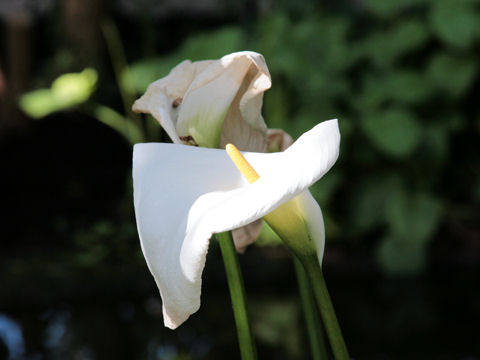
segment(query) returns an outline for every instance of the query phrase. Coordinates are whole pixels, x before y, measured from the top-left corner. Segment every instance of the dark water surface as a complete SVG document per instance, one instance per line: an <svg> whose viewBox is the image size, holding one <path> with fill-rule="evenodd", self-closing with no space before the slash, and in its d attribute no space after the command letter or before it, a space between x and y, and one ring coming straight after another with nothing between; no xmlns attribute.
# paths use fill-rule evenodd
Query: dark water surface
<svg viewBox="0 0 480 360"><path fill-rule="evenodd" d="M218 249L214 246L207 261L201 309L175 332L163 327L160 299L146 269L137 268L136 276L126 276L120 272L117 278L85 278L79 283L73 282L62 284L52 279L14 279L17 283L13 289L2 288L2 300L0 304L0 343L2 347L2 358L8 359L212 359L239 358L233 319ZM326 266L325 273L350 352L357 359L478 359L480 354L479 335L480 291L476 283L479 274L464 271L456 273L432 273L421 278L389 279L373 274L350 274L332 273ZM284 359L303 359L309 356L306 336L291 264L286 255L272 260L266 249L252 249L242 260L242 266L247 270L246 280L254 328L261 358ZM40 281L44 281L44 291L51 291L50 295L35 295ZM262 274L257 274L265 261L270 261L269 270ZM81 288L88 285L89 290L85 293Z"/></svg>

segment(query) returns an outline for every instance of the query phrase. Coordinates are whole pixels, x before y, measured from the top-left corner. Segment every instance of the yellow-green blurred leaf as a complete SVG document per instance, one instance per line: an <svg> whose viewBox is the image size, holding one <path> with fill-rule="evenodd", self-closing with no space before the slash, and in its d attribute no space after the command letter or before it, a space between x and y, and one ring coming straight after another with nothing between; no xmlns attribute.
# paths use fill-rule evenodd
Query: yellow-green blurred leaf
<svg viewBox="0 0 480 360"><path fill-rule="evenodd" d="M130 119L126 118L114 110L106 106L101 105L97 105L94 110L94 116L100 121L115 130L119 133L132 145L136 143L142 142L145 140L141 131L135 123Z"/></svg>
<svg viewBox="0 0 480 360"><path fill-rule="evenodd" d="M94 91L97 81L97 73L94 69L88 68L79 73L69 73L59 76L52 84L51 89L41 89L28 92L21 96L19 104L21 109L30 116L34 118L40 118L48 115L53 112L63 110L80 104L86 101Z"/></svg>

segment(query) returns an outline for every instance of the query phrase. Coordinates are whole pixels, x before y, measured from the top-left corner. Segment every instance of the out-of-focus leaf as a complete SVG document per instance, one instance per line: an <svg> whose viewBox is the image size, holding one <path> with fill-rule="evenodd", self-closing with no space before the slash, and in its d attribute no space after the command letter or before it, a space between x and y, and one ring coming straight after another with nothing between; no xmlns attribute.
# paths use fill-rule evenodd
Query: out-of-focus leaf
<svg viewBox="0 0 480 360"><path fill-rule="evenodd" d="M253 327L256 335L264 342L273 346L282 348L289 354L288 358L298 358L300 351L300 340L298 328L298 307L294 302L284 297L282 298L276 297L272 299L262 299L262 302L253 302L251 307L253 323Z"/></svg>
<svg viewBox="0 0 480 360"><path fill-rule="evenodd" d="M323 216L325 228L325 232L326 242L332 241L334 240L341 234L342 230L339 226L336 220L331 217L327 209L327 212L323 207Z"/></svg>
<svg viewBox="0 0 480 360"><path fill-rule="evenodd" d="M263 106L267 125L271 128L279 128L286 129L288 121L289 108L288 107L290 103L289 99L287 97L287 92L281 82L280 82L266 92L264 96L264 104Z"/></svg>
<svg viewBox="0 0 480 360"><path fill-rule="evenodd" d="M136 62L129 67L129 75L124 75L127 73L122 73L122 82L125 76L130 77L135 89L139 93L143 93L150 83L167 75L173 67L180 63L183 59L177 55L172 56L168 56L160 58L150 58Z"/></svg>
<svg viewBox="0 0 480 360"><path fill-rule="evenodd" d="M133 82L135 89L138 93L143 93L149 84L158 79L168 75L171 69L184 60L189 59L193 61L209 59L217 59L229 53L237 51L243 50L245 41L243 32L239 29L230 27L221 29L216 31L203 33L189 37L187 41L177 50L167 55L161 57L142 60L133 64L128 68L128 72L122 73L122 82Z"/></svg>
<svg viewBox="0 0 480 360"><path fill-rule="evenodd" d="M425 159L428 159L428 165L440 165L446 160L449 151L448 130L447 126L443 125L433 125L435 126L430 126L425 129L425 140L422 145L422 153L424 150L424 154Z"/></svg>
<svg viewBox="0 0 480 360"><path fill-rule="evenodd" d="M369 176L365 176L362 181L357 184L353 189L354 193L352 200L352 213L350 222L353 226L354 231L358 231L362 232L370 230L374 227L386 222L385 211L387 202L391 198L392 194L398 192L402 185L398 174L372 174Z"/></svg>
<svg viewBox="0 0 480 360"><path fill-rule="evenodd" d="M388 74L386 81L387 83L388 93L392 99L408 103L418 103L423 101L433 93L433 89L430 82L425 78L416 72L405 70L400 70Z"/></svg>
<svg viewBox="0 0 480 360"><path fill-rule="evenodd" d="M19 103L20 108L32 118L41 118L55 111L59 110L58 104L52 94L51 89L39 89L23 94L21 97Z"/></svg>
<svg viewBox="0 0 480 360"><path fill-rule="evenodd" d="M376 111L385 103L390 100L409 104L416 104L426 100L433 94L434 88L430 79L419 73L409 70L399 70L395 71L387 71L380 74L368 74L363 77L363 90L352 100L358 111L362 113Z"/></svg>
<svg viewBox="0 0 480 360"><path fill-rule="evenodd" d="M425 243L430 240L431 236L438 226L441 216L441 205L437 199L427 194L423 193L413 195L403 191L398 191L393 193L388 202L386 208L386 214L390 227L391 233L405 242L412 243Z"/></svg>
<svg viewBox="0 0 480 360"><path fill-rule="evenodd" d="M132 145L141 142L145 141L144 137L141 131L135 123L129 119L123 116L114 110L109 107L101 105L97 105L94 110L94 116L100 121L115 130L119 133Z"/></svg>
<svg viewBox="0 0 480 360"><path fill-rule="evenodd" d="M413 113L399 108L397 109L393 108L382 112L378 112L371 115L365 115L362 124L362 128L367 136L377 148L386 154L395 157L402 158L408 156L414 151L420 140L422 135L422 129L418 123Z"/></svg>
<svg viewBox="0 0 480 360"><path fill-rule="evenodd" d="M327 204L330 200L333 194L338 187L341 183L343 179L343 175L340 170L336 170L338 171L328 173L319 181L310 187L310 191L317 201L323 206Z"/></svg>
<svg viewBox="0 0 480 360"><path fill-rule="evenodd" d="M371 113L376 111L379 109L383 102L387 100L388 96L387 85L384 79L378 76L368 74L364 75L363 82L363 87L361 91L357 96L353 97L352 101L354 105L359 113Z"/></svg>
<svg viewBox="0 0 480 360"><path fill-rule="evenodd" d="M70 73L59 76L52 84L51 89L54 95L60 102L73 105L86 101L90 96L94 90L98 78L97 73L94 69L88 68L79 73Z"/></svg>
<svg viewBox="0 0 480 360"><path fill-rule="evenodd" d="M364 4L366 8L376 15L383 18L390 18L409 8L423 4L429 0L398 0L394 1L376 0L366 0Z"/></svg>
<svg viewBox="0 0 480 360"><path fill-rule="evenodd" d="M282 14L274 14L269 16L264 17L260 23L257 31L258 33L258 39L254 47L254 51L258 51L263 54L268 61L269 70L273 74L284 71L285 63L290 62L283 59L284 54L292 53L284 46L288 38L289 32L292 28L292 26L287 18Z"/></svg>
<svg viewBox="0 0 480 360"><path fill-rule="evenodd" d="M450 95L455 96L460 96L465 92L470 84L474 81L478 66L476 61L468 58L458 58L444 54L437 54L431 61L427 69L427 75L435 86Z"/></svg>
<svg viewBox="0 0 480 360"><path fill-rule="evenodd" d="M321 19L313 18L309 21L316 26L311 28L315 31L304 41L305 48L309 49L309 54L313 62L316 66L321 67L330 72L338 72L343 71L350 67L357 59L356 54L351 51L347 39L350 28L350 24L345 18L327 18Z"/></svg>
<svg viewBox="0 0 480 360"><path fill-rule="evenodd" d="M338 115L340 132L342 135L342 139L346 139L354 132L355 128L355 127L350 118L340 113ZM341 145L342 146L343 142Z"/></svg>
<svg viewBox="0 0 480 360"><path fill-rule="evenodd" d="M192 61L196 61L208 59L217 59L227 54L243 50L245 42L244 35L240 28L231 27L227 27L216 31L203 33L189 37L185 43L181 47L180 52L185 59L191 59Z"/></svg>
<svg viewBox="0 0 480 360"><path fill-rule="evenodd" d="M459 113L456 113L452 114L446 114L444 118L445 125L447 130L453 133L455 133L465 129L467 122L464 117L460 114Z"/></svg>
<svg viewBox="0 0 480 360"><path fill-rule="evenodd" d="M21 109L30 116L34 118L40 118L48 115L53 112L63 110L85 102L91 95L95 89L98 76L94 69L88 68L79 73L69 73L59 76L52 84L51 89L41 89L28 92L21 96L19 104Z"/></svg>
<svg viewBox="0 0 480 360"><path fill-rule="evenodd" d="M382 240L377 249L377 258L383 270L389 275L398 276L413 275L418 273L423 270L426 264L426 258L427 254L425 245L421 243L413 243L397 237L394 235L389 235Z"/></svg>
<svg viewBox="0 0 480 360"><path fill-rule="evenodd" d="M424 25L420 20L414 19L410 19L399 23L390 30L375 33L365 40L358 43L357 51L364 54L367 58L371 58L378 67L387 67L394 63L399 57L419 48L425 44L428 39L428 33Z"/></svg>
<svg viewBox="0 0 480 360"><path fill-rule="evenodd" d="M480 36L480 15L478 11L478 2L474 0L435 0L431 9L430 19L433 29L440 38L448 44L455 46L464 48L472 45L476 37Z"/></svg>

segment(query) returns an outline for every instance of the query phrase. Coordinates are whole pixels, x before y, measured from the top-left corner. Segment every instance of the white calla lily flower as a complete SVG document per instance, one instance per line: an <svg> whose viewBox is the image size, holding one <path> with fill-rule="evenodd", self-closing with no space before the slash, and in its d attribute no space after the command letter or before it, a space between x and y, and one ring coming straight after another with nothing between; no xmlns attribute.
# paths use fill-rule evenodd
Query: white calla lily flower
<svg viewBox="0 0 480 360"><path fill-rule="evenodd" d="M134 103L133 111L149 113L159 121L174 143L196 145L213 148L223 147L231 141L242 150L263 152L266 146L266 126L261 114L261 109L264 91L271 87L271 78L263 56L259 53L244 51L227 55L218 60L209 60L194 62L186 60L172 69L169 75L150 84L145 94Z"/></svg>
<svg viewBox="0 0 480 360"><path fill-rule="evenodd" d="M175 329L200 307L201 278L210 239L212 235L241 227L265 216L271 225L295 234L306 232L321 264L324 245L324 225L320 208L307 189L334 165L339 153L340 136L337 120L329 120L318 125L304 134L283 153L243 153L246 159L260 175L259 181L249 184L232 162L224 150L160 143L135 144L133 160L134 201L137 225L143 253L159 288L162 299L165 326Z"/></svg>

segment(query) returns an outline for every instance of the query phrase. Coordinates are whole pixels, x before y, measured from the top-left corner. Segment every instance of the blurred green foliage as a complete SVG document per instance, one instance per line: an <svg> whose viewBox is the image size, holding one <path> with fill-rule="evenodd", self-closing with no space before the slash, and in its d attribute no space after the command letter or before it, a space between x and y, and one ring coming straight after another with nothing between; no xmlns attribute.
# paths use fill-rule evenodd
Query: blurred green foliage
<svg viewBox="0 0 480 360"><path fill-rule="evenodd" d="M478 51L480 44L480 5L478 0L404 0L398 1L366 0L341 10L318 8L308 2L309 6L290 8L285 6L278 11L268 11L260 15L249 29L230 25L208 32L191 35L172 52L160 56L136 60L129 66L120 66L116 69L118 85L124 92L141 94L151 82L168 74L169 70L185 59L197 60L218 58L228 53L249 49L260 52L265 56L274 84L264 97L264 116L269 127L283 128L295 138L324 119L339 118L342 136L342 147L339 162L330 173L312 187L311 191L325 209L327 240L344 239L354 245L375 235L374 245L379 265L389 274L410 274L422 271L427 263L430 243L438 233L447 215L451 215L452 189L462 189L455 195L474 202L480 199L480 173L457 159L463 154L455 151L455 140L480 132L480 112L474 105L478 90L479 70ZM148 130L108 107L100 106L95 109L96 117L123 134L131 143L151 137L143 133ZM274 235L264 227L262 243L275 243ZM110 42L115 42L115 51L119 52L115 31L110 31ZM460 175L451 182L451 169Z"/></svg>
<svg viewBox="0 0 480 360"><path fill-rule="evenodd" d="M40 89L24 94L20 99L19 105L23 111L33 118L41 118L53 112L63 110L84 103L91 95L94 92L98 77L97 73L94 69L88 68L79 73L68 73L60 76L54 80L50 88L44 89Z"/></svg>

